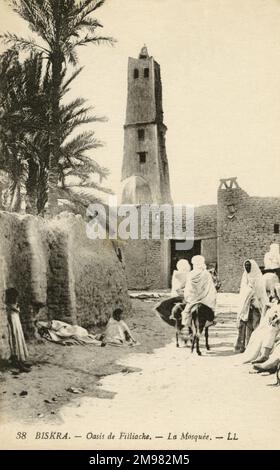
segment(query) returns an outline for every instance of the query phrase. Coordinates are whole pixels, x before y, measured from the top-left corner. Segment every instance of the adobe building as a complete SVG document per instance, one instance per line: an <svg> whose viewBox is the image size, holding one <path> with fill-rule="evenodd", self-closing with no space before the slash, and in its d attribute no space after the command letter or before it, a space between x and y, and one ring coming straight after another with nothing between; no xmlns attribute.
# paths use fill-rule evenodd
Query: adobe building
<svg viewBox="0 0 280 470"><path fill-rule="evenodd" d="M208 267L216 266L221 284L221 292L238 292L240 285L244 260L248 258L254 259L262 269L264 255L272 242L280 243L280 198L268 198L250 197L239 185L236 177L220 180L217 195L217 204L194 207L194 238L192 248L186 250L178 249L178 240L170 238L166 240L163 236L159 239L129 240L124 243L123 247L128 285L129 289L166 289L170 287L172 273L179 258L191 259L195 254L201 254L205 257ZM147 48L143 47L138 59L128 58L128 91L126 121L124 128L124 152L122 172L123 191L122 196L122 203L136 205L138 209L144 204L161 204L171 202L167 155L165 148L165 138L166 128L163 122L162 93L160 67L154 59L148 55Z"/></svg>

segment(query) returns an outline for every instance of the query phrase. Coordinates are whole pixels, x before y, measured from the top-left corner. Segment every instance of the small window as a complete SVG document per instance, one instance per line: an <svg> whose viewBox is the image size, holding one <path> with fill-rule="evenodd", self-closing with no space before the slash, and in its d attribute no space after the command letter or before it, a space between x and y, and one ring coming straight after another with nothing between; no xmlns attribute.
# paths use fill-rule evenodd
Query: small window
<svg viewBox="0 0 280 470"><path fill-rule="evenodd" d="M139 71L136 67L134 70L134 79L140 78L139 77Z"/></svg>
<svg viewBox="0 0 280 470"><path fill-rule="evenodd" d="M139 157L139 161L141 165L142 164L146 163L146 152L140 152L138 153Z"/></svg>
<svg viewBox="0 0 280 470"><path fill-rule="evenodd" d="M275 234L279 234L279 224L274 224L274 232Z"/></svg>
<svg viewBox="0 0 280 470"><path fill-rule="evenodd" d="M144 68L144 76L145 78L149 78L149 68Z"/></svg>
<svg viewBox="0 0 280 470"><path fill-rule="evenodd" d="M143 129L138 129L138 140L140 141L144 141L145 139L145 130Z"/></svg>

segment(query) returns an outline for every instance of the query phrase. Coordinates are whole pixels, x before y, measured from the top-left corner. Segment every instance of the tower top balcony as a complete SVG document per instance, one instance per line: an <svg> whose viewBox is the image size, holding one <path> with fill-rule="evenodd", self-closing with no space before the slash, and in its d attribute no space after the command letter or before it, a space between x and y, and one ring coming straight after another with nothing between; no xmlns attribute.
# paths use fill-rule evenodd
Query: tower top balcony
<svg viewBox="0 0 280 470"><path fill-rule="evenodd" d="M141 50L139 55L139 59L148 59L149 57L147 46L146 47L145 43Z"/></svg>

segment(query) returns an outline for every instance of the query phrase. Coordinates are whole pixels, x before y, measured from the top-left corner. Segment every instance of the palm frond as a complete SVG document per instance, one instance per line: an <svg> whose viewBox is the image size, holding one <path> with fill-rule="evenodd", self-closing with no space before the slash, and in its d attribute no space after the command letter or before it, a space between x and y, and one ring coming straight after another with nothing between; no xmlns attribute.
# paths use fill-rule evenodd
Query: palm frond
<svg viewBox="0 0 280 470"><path fill-rule="evenodd" d="M75 14L76 16L81 15L85 17L92 13L99 8L104 4L106 0L83 0L85 1L80 1L78 2L75 10Z"/></svg>
<svg viewBox="0 0 280 470"><path fill-rule="evenodd" d="M102 36L90 35L85 35L85 36L76 41L75 41L71 44L71 48L73 49L77 47L84 46L85 46L90 43L99 45L104 43L107 44L112 45L116 43L115 39L111 37Z"/></svg>
<svg viewBox="0 0 280 470"><path fill-rule="evenodd" d="M73 72L69 78L64 81L61 88L61 92L62 96L66 93L67 93L69 85L74 81L81 72L82 71L84 67L79 67Z"/></svg>
<svg viewBox="0 0 280 470"><path fill-rule="evenodd" d="M39 0L11 0L10 2L12 6L14 11L22 18L27 22L32 32L36 33L44 39L50 46L53 42L53 17L48 0L43 2Z"/></svg>
<svg viewBox="0 0 280 470"><path fill-rule="evenodd" d="M49 56L50 51L47 49L39 45L31 38L26 39L15 34L7 32L0 35L0 39L4 44L9 46L10 45L17 51L27 51L35 53L38 52L43 51Z"/></svg>

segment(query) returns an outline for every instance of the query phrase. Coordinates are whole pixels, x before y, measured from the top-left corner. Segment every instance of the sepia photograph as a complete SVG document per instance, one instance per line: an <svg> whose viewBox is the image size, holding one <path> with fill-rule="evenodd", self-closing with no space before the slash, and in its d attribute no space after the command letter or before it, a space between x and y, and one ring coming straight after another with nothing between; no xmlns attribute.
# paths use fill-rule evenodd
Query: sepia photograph
<svg viewBox="0 0 280 470"><path fill-rule="evenodd" d="M280 446L280 26L280 0L0 0L0 450L93 450L97 452L89 464L122 466L122 461L106 461L105 451L170 451L169 460L159 460L159 454L135 457L134 464L189 464L188 455L172 456L172 451L219 450L278 450Z"/></svg>

